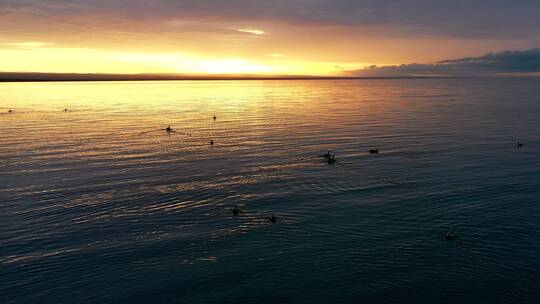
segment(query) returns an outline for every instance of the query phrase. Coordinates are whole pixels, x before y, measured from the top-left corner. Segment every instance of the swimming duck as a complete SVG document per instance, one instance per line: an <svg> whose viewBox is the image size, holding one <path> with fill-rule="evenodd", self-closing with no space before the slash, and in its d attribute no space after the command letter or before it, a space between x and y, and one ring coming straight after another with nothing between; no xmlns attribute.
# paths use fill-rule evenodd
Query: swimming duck
<svg viewBox="0 0 540 304"><path fill-rule="evenodd" d="M216 115L214 115L213 118L214 122L216 119Z"/></svg>
<svg viewBox="0 0 540 304"><path fill-rule="evenodd" d="M210 145L214 145L214 141L212 140L210 140Z"/></svg>
<svg viewBox="0 0 540 304"><path fill-rule="evenodd" d="M68 112L68 109L66 108L62 111L67 112Z"/></svg>
<svg viewBox="0 0 540 304"><path fill-rule="evenodd" d="M458 237L457 236L453 231L454 230L449 230L445 235L446 240L452 240Z"/></svg>
<svg viewBox="0 0 540 304"><path fill-rule="evenodd" d="M11 108L10 110L9 108L8 113L13 113L14 112Z"/></svg>
<svg viewBox="0 0 540 304"><path fill-rule="evenodd" d="M139 133L138 135L149 134L147 133L157 132L166 131L167 134L170 135L173 133L178 134L182 134L187 136L191 136L191 134L190 133L180 132L172 129L170 125L167 128L154 130L147 131Z"/></svg>
<svg viewBox="0 0 540 304"><path fill-rule="evenodd" d="M236 205L235 205L232 210L233 215L238 215L240 211L239 207Z"/></svg>
<svg viewBox="0 0 540 304"><path fill-rule="evenodd" d="M336 156L332 155L326 159L328 164L334 164L336 161L335 157Z"/></svg>
<svg viewBox="0 0 540 304"><path fill-rule="evenodd" d="M379 152L379 150L377 149L370 149L369 152L371 154L378 154Z"/></svg>
<svg viewBox="0 0 540 304"><path fill-rule="evenodd" d="M327 153L322 156L326 159L330 159L328 158L332 157L331 150L327 150Z"/></svg>
<svg viewBox="0 0 540 304"><path fill-rule="evenodd" d="M273 213L272 216L268 218L271 223L274 224L276 223L277 219L277 218Z"/></svg>

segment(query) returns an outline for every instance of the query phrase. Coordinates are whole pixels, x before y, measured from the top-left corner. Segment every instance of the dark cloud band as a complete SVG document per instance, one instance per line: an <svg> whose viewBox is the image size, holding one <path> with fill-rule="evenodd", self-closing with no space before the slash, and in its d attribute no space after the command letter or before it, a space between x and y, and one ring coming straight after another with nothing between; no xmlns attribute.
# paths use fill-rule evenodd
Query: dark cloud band
<svg viewBox="0 0 540 304"><path fill-rule="evenodd" d="M395 66L373 66L363 69L344 72L352 76L386 77L403 76L480 76L487 75L540 73L540 49L531 49L523 51L508 51L497 53L492 53L477 57L470 57L440 61L433 64L407 64Z"/></svg>

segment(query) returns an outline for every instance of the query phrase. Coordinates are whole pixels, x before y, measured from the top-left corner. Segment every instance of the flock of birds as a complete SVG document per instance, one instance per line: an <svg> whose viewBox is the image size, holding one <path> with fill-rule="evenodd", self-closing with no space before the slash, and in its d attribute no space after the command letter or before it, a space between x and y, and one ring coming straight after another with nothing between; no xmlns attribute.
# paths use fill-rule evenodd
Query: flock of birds
<svg viewBox="0 0 540 304"><path fill-rule="evenodd" d="M162 129L143 132L139 133L139 135L150 133L156 131L166 131L167 134L177 133L186 135L191 137L191 133L180 132L172 129L169 124L166 128ZM329 164L335 164L337 161L335 154L332 153L332 150L327 150L327 152L322 156L325 162ZM453 240L457 238L457 234L451 229L444 234L445 240ZM231 210L233 215L235 216L239 215L241 211L239 207L236 204ZM266 218L270 223L275 224L277 221L277 217L273 214ZM379 149L373 148L369 150L369 154L379 154ZM518 149L523 147L525 145L518 140L516 142L516 146ZM12 109L9 109L8 111L1 114L12 114L16 112ZM214 144L214 140L210 140L209 144L213 146ZM218 119L215 114L213 117L214 122ZM68 108L64 108L62 112L68 112Z"/></svg>

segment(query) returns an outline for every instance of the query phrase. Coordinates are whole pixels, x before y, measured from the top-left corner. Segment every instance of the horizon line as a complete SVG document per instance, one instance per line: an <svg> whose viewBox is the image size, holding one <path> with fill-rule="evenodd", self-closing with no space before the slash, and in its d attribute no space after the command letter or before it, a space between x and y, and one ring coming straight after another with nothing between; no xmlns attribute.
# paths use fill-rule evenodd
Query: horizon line
<svg viewBox="0 0 540 304"><path fill-rule="evenodd" d="M392 76L340 76L292 75L268 75L246 74L221 74L217 75L199 74L153 73L120 74L116 73L65 73L43 72L0 72L0 82L77 82L100 81L197 81L240 80L338 80L371 79L447 79L470 78L535 78L532 76L502 76L498 75L484 76L431 75L414 75Z"/></svg>

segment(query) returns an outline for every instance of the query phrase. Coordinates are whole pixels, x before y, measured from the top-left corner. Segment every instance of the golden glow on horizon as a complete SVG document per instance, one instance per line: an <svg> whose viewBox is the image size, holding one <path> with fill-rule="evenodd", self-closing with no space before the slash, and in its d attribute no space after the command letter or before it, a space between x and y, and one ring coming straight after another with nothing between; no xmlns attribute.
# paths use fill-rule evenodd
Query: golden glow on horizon
<svg viewBox="0 0 540 304"><path fill-rule="evenodd" d="M338 67L347 66L353 68L367 66L367 63L344 63L308 61L287 59L281 54L265 54L256 59L236 57L216 57L197 55L186 52L154 53L150 52L143 53L116 51L82 48L62 48L46 42L16 42L7 44L9 48L0 48L0 66L3 72L47 72L70 73L123 73L127 74L148 73L216 74L251 74L274 75L337 75L340 71Z"/></svg>
<svg viewBox="0 0 540 304"><path fill-rule="evenodd" d="M52 46L54 44L43 42L17 42L15 43L9 43L7 44L11 46L20 49L38 49Z"/></svg>

